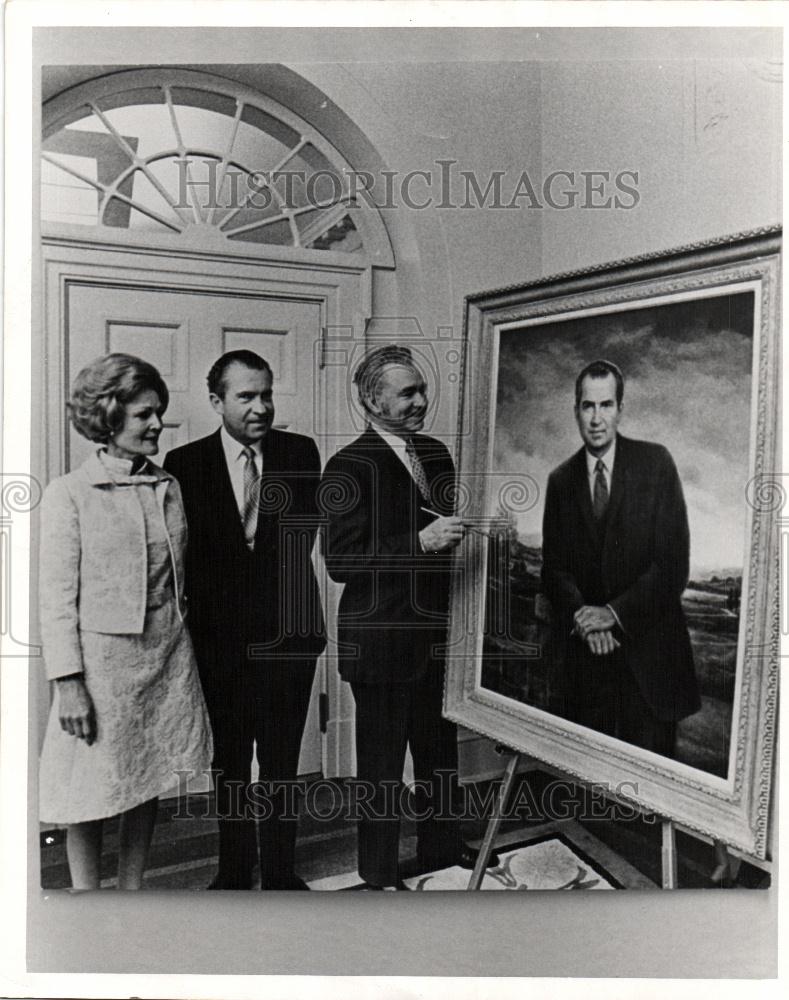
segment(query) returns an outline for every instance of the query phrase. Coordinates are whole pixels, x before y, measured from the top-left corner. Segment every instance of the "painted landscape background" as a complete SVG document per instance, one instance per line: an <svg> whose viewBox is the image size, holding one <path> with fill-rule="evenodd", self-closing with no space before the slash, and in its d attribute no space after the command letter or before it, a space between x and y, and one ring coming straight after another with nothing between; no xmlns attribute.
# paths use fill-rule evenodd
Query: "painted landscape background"
<svg viewBox="0 0 789 1000"><path fill-rule="evenodd" d="M601 356L618 364L625 374L625 406L619 430L626 436L659 442L669 449L678 467L688 509L691 543L691 578L682 600L690 632L702 698L702 710L680 723L676 757L686 764L723 777L727 774L736 675L742 577L746 548L746 487L749 477L753 300L749 292L648 307L510 331L501 334L493 471L529 485L529 502L514 510L494 497L489 515L502 518L506 527L490 542L486 594L486 635L483 648L482 687L562 716L558 679L562 655L551 645L550 608L541 591L541 530L545 485L549 472L581 446L573 415L574 380L586 363Z"/></svg>
<svg viewBox="0 0 789 1000"><path fill-rule="evenodd" d="M554 655L547 603L541 593L541 550L512 539L509 543L501 539L499 556L488 560L496 569L489 577L487 608L490 619L509 620L509 635L490 635L498 629L488 627L483 649L482 686L529 705L564 716L557 671L561 670L560 658ZM692 642L697 675L702 695L702 710L679 724L675 759L724 778L727 773L736 668L741 576L712 577L690 581L682 600Z"/></svg>

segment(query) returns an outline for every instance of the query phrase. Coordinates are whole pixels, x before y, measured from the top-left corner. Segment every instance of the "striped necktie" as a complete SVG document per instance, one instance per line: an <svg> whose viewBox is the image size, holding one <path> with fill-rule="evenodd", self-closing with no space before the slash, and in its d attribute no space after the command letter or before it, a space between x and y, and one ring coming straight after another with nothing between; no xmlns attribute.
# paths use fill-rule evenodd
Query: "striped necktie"
<svg viewBox="0 0 789 1000"><path fill-rule="evenodd" d="M243 481L243 488L244 494L242 520L247 547L252 550L254 546L258 515L260 480L255 460L255 453L251 447L245 447L243 451L245 462Z"/></svg>
<svg viewBox="0 0 789 1000"><path fill-rule="evenodd" d="M406 443L406 451L411 467L413 476L422 497L426 502L430 502L430 490L426 474L423 466L416 452L412 438L409 438Z"/></svg>

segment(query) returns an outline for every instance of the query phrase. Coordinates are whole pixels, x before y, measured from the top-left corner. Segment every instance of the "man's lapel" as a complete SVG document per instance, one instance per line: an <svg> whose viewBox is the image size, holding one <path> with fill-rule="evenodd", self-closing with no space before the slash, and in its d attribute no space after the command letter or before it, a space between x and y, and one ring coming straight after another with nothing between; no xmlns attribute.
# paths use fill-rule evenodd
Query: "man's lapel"
<svg viewBox="0 0 789 1000"><path fill-rule="evenodd" d="M231 537L237 532L237 541L246 546L241 520L233 491L224 451L219 430L209 440L209 449L208 453L210 465L208 479L213 484L212 492L216 507L215 513L217 518L217 523L235 527L225 529Z"/></svg>
<svg viewBox="0 0 789 1000"><path fill-rule="evenodd" d="M278 548L282 516L292 516L302 508L302 492L305 488L305 470L294 460L292 448L289 444L289 435L271 428L261 441L262 469L260 484L258 517L255 540L255 550Z"/></svg>
<svg viewBox="0 0 789 1000"><path fill-rule="evenodd" d="M280 462L279 436L274 429L270 429L264 436L261 441L261 448L263 460L263 471L277 470Z"/></svg>
<svg viewBox="0 0 789 1000"><path fill-rule="evenodd" d="M579 507L586 532L592 537L596 537L598 533L598 526L593 513L586 459L586 451L585 446L576 454L573 465L573 479L575 496Z"/></svg>
<svg viewBox="0 0 789 1000"><path fill-rule="evenodd" d="M389 443L382 438L373 427L368 427L363 437L363 447L371 451L373 460L378 473L378 480L377 487L380 500L385 503L390 492L398 482L402 485L411 483L416 491L416 485L410 473Z"/></svg>
<svg viewBox="0 0 789 1000"><path fill-rule="evenodd" d="M614 522L627 490L627 483L630 474L628 444L627 439L617 436L616 452L613 473L611 479L611 493L608 505L606 523L608 529Z"/></svg>
<svg viewBox="0 0 789 1000"><path fill-rule="evenodd" d="M445 516L449 516L454 512L455 502L455 480L454 471L446 460L446 452L426 436L415 435L413 439L415 450L425 472L429 487L431 498L429 502L432 508Z"/></svg>

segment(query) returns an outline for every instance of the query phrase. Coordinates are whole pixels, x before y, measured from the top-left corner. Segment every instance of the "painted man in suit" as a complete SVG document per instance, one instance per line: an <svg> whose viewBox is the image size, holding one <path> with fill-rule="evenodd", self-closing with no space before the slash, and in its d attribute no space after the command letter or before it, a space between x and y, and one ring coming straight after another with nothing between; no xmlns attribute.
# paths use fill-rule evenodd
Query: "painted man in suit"
<svg viewBox="0 0 789 1000"><path fill-rule="evenodd" d="M452 514L454 466L447 448L435 438L420 434L428 407L425 380L407 347L385 346L369 353L353 376L369 425L357 440L340 450L327 464L323 483L347 500L329 518L325 556L331 578L345 584L339 607L340 674L351 685L356 707L357 778L372 791L368 817L363 812L358 825L358 863L360 875L369 888L404 888L398 867L399 812L394 791L402 781L407 744L411 748L417 789L422 793L415 814L426 814L417 824L419 870L428 871L458 863L462 850L457 819L438 817L449 812L457 787L457 728L442 717L443 651L447 636L451 553L464 536L463 522Z"/></svg>
<svg viewBox="0 0 789 1000"><path fill-rule="evenodd" d="M272 370L266 361L249 350L228 352L214 364L207 378L210 402L223 421L219 431L168 453L165 466L180 482L189 528L186 574L188 618L214 734L213 770L219 825L219 865L212 889L250 889L255 865L259 858L262 889L303 889L307 886L293 872L297 821L286 783L294 781L316 664L325 642L319 594L310 556L316 529L320 461L315 443L307 437L271 429L274 415ZM262 783L249 795L254 744Z"/></svg>
<svg viewBox="0 0 789 1000"><path fill-rule="evenodd" d="M680 599L689 575L689 528L681 484L671 454L661 445L629 439L617 433L623 407L624 380L616 364L597 360L582 370L575 384L575 416L584 444L580 451L552 472L548 480L543 527L543 585L553 607L557 659L561 662L566 714L570 720L666 756L673 756L677 721L697 711L700 704L690 640Z"/></svg>

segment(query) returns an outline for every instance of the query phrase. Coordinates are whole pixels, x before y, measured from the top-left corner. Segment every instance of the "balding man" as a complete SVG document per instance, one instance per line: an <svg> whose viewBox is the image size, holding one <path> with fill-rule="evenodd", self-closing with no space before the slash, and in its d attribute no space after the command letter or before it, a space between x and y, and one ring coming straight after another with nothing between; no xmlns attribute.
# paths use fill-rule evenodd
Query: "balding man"
<svg viewBox="0 0 789 1000"><path fill-rule="evenodd" d="M370 425L359 438L338 452L327 464L323 482L347 497L342 510L329 515L325 561L331 578L346 585L339 606L340 674L351 686L356 705L357 779L368 784L370 796L358 826L358 871L369 888L404 888L399 871L399 800L407 745L412 755L418 796L417 853L420 871L436 870L459 862L462 849L457 820L435 814L449 812L457 781L456 727L442 717L443 655L447 634L451 553L465 535L461 520L452 514L454 466L446 446L434 438L420 434L428 407L425 379L408 349L391 345L373 350L360 364L353 379Z"/></svg>

